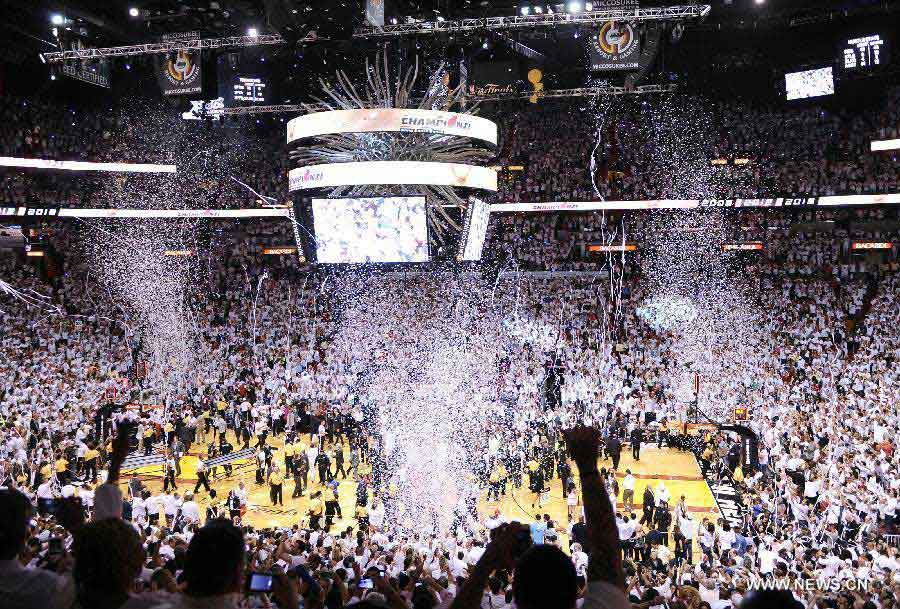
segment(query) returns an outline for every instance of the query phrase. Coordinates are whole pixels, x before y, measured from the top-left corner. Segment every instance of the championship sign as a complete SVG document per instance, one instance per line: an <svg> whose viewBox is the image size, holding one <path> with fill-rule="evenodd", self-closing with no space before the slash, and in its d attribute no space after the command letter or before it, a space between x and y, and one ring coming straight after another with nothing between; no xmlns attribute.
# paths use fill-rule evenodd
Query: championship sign
<svg viewBox="0 0 900 609"><path fill-rule="evenodd" d="M598 71L621 70L635 70L639 69L640 48L639 31L629 23L617 21L607 21L601 25L597 32L590 37L589 50L591 70Z"/></svg>
<svg viewBox="0 0 900 609"><path fill-rule="evenodd" d="M201 67L200 62L201 57L200 51L180 50L175 54L169 54L159 59L157 67L157 78L163 94L167 96L199 93L202 89Z"/></svg>

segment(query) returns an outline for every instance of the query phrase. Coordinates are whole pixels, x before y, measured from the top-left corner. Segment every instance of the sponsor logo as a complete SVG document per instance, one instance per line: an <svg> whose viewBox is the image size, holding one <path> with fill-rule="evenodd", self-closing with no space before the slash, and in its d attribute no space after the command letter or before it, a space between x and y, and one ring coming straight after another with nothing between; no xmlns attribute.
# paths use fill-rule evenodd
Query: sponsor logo
<svg viewBox="0 0 900 609"><path fill-rule="evenodd" d="M509 95L516 93L516 89L513 84L501 85L492 83L488 83L483 85L470 85L469 89L469 93L476 96Z"/></svg>
<svg viewBox="0 0 900 609"><path fill-rule="evenodd" d="M744 506L741 497L737 490L732 484L724 481L718 484L709 484L711 490L722 517L731 526L740 530L743 525Z"/></svg>
<svg viewBox="0 0 900 609"><path fill-rule="evenodd" d="M851 244L851 249L856 250L888 250L893 248L893 242L862 242L856 241Z"/></svg>
<svg viewBox="0 0 900 609"><path fill-rule="evenodd" d="M401 131L418 131L433 130L452 129L465 131L470 130L473 122L464 120L457 116L453 116L449 119L437 118L426 118L411 116L403 116L401 119Z"/></svg>
<svg viewBox="0 0 900 609"><path fill-rule="evenodd" d="M760 242L753 242L749 243L726 243L723 247L724 251L756 251L764 249L764 245Z"/></svg>
<svg viewBox="0 0 900 609"><path fill-rule="evenodd" d="M637 36L635 30L630 24L613 21L608 21L601 26L596 36L592 37L591 42L596 53L608 61L616 61L630 54L637 44Z"/></svg>
<svg viewBox="0 0 900 609"><path fill-rule="evenodd" d="M175 58L168 58L166 62L164 73L166 80L174 86L182 88L192 84L199 78L200 70L199 65L195 62L191 52L184 50L179 50Z"/></svg>
<svg viewBox="0 0 900 609"><path fill-rule="evenodd" d="M294 174L290 178L290 184L292 189L296 189L303 186L313 185L321 181L324 176L324 172L320 171L315 172L307 168L301 173Z"/></svg>

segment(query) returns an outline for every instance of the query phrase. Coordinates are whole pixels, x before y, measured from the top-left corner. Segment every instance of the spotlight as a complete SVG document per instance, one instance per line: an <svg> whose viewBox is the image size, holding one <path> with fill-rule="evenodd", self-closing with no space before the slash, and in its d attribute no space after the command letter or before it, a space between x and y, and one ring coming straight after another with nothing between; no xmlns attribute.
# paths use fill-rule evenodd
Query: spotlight
<svg viewBox="0 0 900 609"><path fill-rule="evenodd" d="M534 12L537 14L542 14L543 12L543 8L540 6L535 6L534 8Z"/></svg>
<svg viewBox="0 0 900 609"><path fill-rule="evenodd" d="M258 32L257 28L253 27L249 27L247 31L247 36L252 37L256 37L258 36Z"/></svg>
<svg viewBox="0 0 900 609"><path fill-rule="evenodd" d="M582 8L581 2L577 1L569 2L567 6L568 12L573 14L576 13L581 12Z"/></svg>
<svg viewBox="0 0 900 609"><path fill-rule="evenodd" d="M51 17L51 23L54 25L59 25L63 24L65 20L63 16L60 14L53 14Z"/></svg>
<svg viewBox="0 0 900 609"><path fill-rule="evenodd" d="M138 17L140 13L139 9L135 7L131 7L130 9L129 7L129 15L132 17Z"/></svg>
<svg viewBox="0 0 900 609"><path fill-rule="evenodd" d="M438 23L439 22L443 22L445 21L444 17L443 17L439 15L436 19Z"/></svg>
<svg viewBox="0 0 900 609"><path fill-rule="evenodd" d="M593 11L593 5L591 2L587 2L586 4L585 2L585 10L589 12L592 11Z"/></svg>
<svg viewBox="0 0 900 609"><path fill-rule="evenodd" d="M54 81L56 80L56 76L55 74L51 74L50 76L50 80Z"/></svg>
<svg viewBox="0 0 900 609"><path fill-rule="evenodd" d="M489 44L488 41L484 41L482 44L482 48L484 49L488 49L489 48Z"/></svg>
<svg viewBox="0 0 900 609"><path fill-rule="evenodd" d="M765 3L765 0L755 0L755 2L757 5L761 5Z"/></svg>
<svg viewBox="0 0 900 609"><path fill-rule="evenodd" d="M395 18L391 18L390 21L391 24L396 25L398 22L397 18L393 17Z"/></svg>
<svg viewBox="0 0 900 609"><path fill-rule="evenodd" d="M530 12L530 7L526 5L521 7L520 10L521 15L525 16L529 14Z"/></svg>

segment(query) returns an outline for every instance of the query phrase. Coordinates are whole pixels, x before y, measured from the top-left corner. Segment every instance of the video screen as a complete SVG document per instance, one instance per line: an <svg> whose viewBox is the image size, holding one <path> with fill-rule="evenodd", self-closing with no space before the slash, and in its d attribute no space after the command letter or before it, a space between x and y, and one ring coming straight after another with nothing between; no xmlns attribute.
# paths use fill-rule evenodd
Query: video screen
<svg viewBox="0 0 900 609"><path fill-rule="evenodd" d="M315 230L317 259L319 263L346 264L408 262L416 263L429 261L426 204L426 197L385 197L380 198L332 199L312 199L312 205Z"/></svg>
<svg viewBox="0 0 900 609"><path fill-rule="evenodd" d="M786 73L785 78L787 101L831 95L835 93L835 87L832 67L817 69L792 73Z"/></svg>

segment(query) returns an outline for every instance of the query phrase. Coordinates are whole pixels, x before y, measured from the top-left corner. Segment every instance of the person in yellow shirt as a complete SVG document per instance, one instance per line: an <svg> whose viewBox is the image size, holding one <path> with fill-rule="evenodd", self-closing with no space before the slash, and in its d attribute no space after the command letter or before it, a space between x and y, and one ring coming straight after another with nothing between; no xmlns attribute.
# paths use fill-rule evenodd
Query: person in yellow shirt
<svg viewBox="0 0 900 609"><path fill-rule="evenodd" d="M504 489L507 476L507 471L504 465L498 461L491 472L489 479L488 501L492 500L491 499L492 494L497 502L499 500L501 493Z"/></svg>
<svg viewBox="0 0 900 609"><path fill-rule="evenodd" d="M164 436L164 440L167 447L171 445L173 437L174 430L174 426L169 419L167 420L163 427Z"/></svg>
<svg viewBox="0 0 900 609"><path fill-rule="evenodd" d="M65 485L68 481L68 471L69 461L62 455L56 462L55 466L57 479L61 485Z"/></svg>
<svg viewBox="0 0 900 609"><path fill-rule="evenodd" d="M44 463L40 470L41 482L49 480L52 476L53 470L50 463Z"/></svg>
<svg viewBox="0 0 900 609"><path fill-rule="evenodd" d="M151 454L155 434L155 430L153 426L149 425L145 430L143 435L144 449L144 454L147 456Z"/></svg>
<svg viewBox="0 0 900 609"><path fill-rule="evenodd" d="M283 487L284 477L277 465L274 465L269 475L268 479L270 486L270 497L273 505L283 505L283 496L282 491Z"/></svg>
<svg viewBox="0 0 900 609"><path fill-rule="evenodd" d="M324 507L320 499L321 495L321 492L316 492L311 497L308 507L308 512L310 519L310 529L314 531L321 529L321 518Z"/></svg>
<svg viewBox="0 0 900 609"><path fill-rule="evenodd" d="M85 452L84 457L85 473L86 479L89 475L92 483L97 483L97 477L99 457L99 451L92 446Z"/></svg>
<svg viewBox="0 0 900 609"><path fill-rule="evenodd" d="M285 474L289 476L292 475L293 471L294 445L287 441L286 441L283 448L284 456L285 470Z"/></svg>
<svg viewBox="0 0 900 609"><path fill-rule="evenodd" d="M356 511L356 517L358 525L360 531L367 531L369 527L369 515L368 510L366 506L361 504L357 506Z"/></svg>

